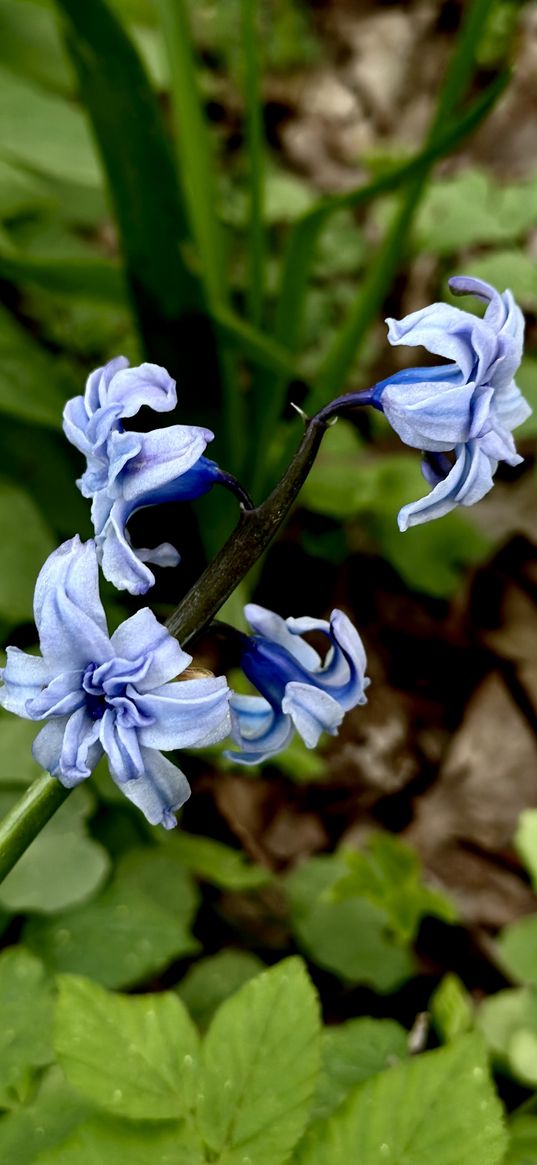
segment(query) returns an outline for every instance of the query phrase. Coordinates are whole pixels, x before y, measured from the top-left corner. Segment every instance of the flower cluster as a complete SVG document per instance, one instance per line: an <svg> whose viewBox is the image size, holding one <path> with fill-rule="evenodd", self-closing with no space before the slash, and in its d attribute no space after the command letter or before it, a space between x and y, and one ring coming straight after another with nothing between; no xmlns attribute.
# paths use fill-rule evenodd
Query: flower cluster
<svg viewBox="0 0 537 1165"><path fill-rule="evenodd" d="M513 380L522 358L524 319L509 290L501 294L484 281L468 277L451 278L450 289L457 294L473 294L488 304L483 319L444 303L435 303L400 320L388 319L388 340L394 345L420 346L450 362L439 366L407 369L376 385L374 399L404 443L424 451L423 476L434 487L428 496L404 506L398 517L401 529L442 516L458 505L470 506L479 500L492 488L494 474L500 460L516 466L520 461L511 433L532 411Z"/></svg>
<svg viewBox="0 0 537 1165"><path fill-rule="evenodd" d="M195 499L220 481L248 502L241 485L203 455L214 434L205 428L175 424L140 433L124 426L144 405L161 414L176 407L176 386L164 368L146 363L132 369L122 356L91 373L84 394L68 402L64 412L64 433L86 458L86 468L77 485L91 499L95 540L82 545L78 536L63 544L44 564L35 589L34 609L41 650L40 657L9 647L0 690L0 706L43 725L34 742L35 759L69 789L86 779L104 753L115 782L151 823L175 826L175 813L190 794L186 777L164 753L216 743L230 734L235 746L227 754L238 763L255 764L277 755L297 732L309 749L315 747L322 733L336 734L346 712L366 702L366 657L360 636L343 611L333 610L329 621L306 617L286 619L253 603L244 609L253 634L239 634L242 670L259 695L232 694L224 677L188 674L191 658L148 608L141 609L109 636L99 593L98 568L121 590L144 594L156 581L147 564L175 565L179 554L168 542L152 550L133 548L126 525L135 510L168 501ZM398 518L401 529L444 515L458 504L470 506L490 490L498 463L519 464L511 431L531 412L514 380L522 355L523 318L509 290L501 294L481 280L462 277L450 281L453 292L475 294L487 304L483 319L439 302L388 325L391 344L419 345L447 361L442 365L406 369L364 392L341 397L322 409L313 423L321 424L342 409L369 402L382 411L403 442L424 452L423 472L432 489L428 496L404 506ZM314 632L328 647L323 658L305 637Z"/></svg>

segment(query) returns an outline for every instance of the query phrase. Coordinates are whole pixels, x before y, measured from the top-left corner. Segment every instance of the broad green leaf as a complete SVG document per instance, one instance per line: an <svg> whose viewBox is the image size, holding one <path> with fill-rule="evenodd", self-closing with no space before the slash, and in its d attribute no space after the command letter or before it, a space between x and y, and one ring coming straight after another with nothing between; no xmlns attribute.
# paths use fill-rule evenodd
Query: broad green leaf
<svg viewBox="0 0 537 1165"><path fill-rule="evenodd" d="M41 1163L42 1155L61 1143L90 1113L92 1106L76 1094L66 1082L59 1068L55 1066L46 1072L38 1091L28 1104L17 1108L0 1118L0 1160L7 1165L33 1165L37 1159Z"/></svg>
<svg viewBox="0 0 537 1165"><path fill-rule="evenodd" d="M415 241L418 249L443 255L460 251L474 245L508 243L516 240L537 222L536 195L536 180L503 186L482 170L467 168L456 175L431 184L418 214L415 226Z"/></svg>
<svg viewBox="0 0 537 1165"><path fill-rule="evenodd" d="M319 1067L319 1027L318 1004L313 988L300 961L293 959L284 961L252 980L220 1007L205 1038L199 1082L198 1113L199 1129L216 1162L228 1165L242 1165L247 1160L258 1165L281 1165L288 1157L305 1127Z"/></svg>
<svg viewBox="0 0 537 1165"><path fill-rule="evenodd" d="M173 960L195 952L199 945L191 934L190 925L197 902L196 893L183 866L166 853L146 848L129 852L118 864L114 879L98 896L88 903L50 918L32 918L25 927L25 940L53 970L85 974L108 987L125 987L141 982L166 968Z"/></svg>
<svg viewBox="0 0 537 1165"><path fill-rule="evenodd" d="M34 956L22 947L12 947L4 950L0 956L0 1099L7 1089L15 1089L24 1079L30 1069L45 1066L53 1060L52 1033L53 1002L51 985L42 965Z"/></svg>
<svg viewBox="0 0 537 1165"><path fill-rule="evenodd" d="M488 281L501 290L509 288L523 308L532 311L537 311L537 273L534 260L524 250L500 250L477 256L472 259L471 267L473 276Z"/></svg>
<svg viewBox="0 0 537 1165"><path fill-rule="evenodd" d="M84 787L73 792L47 823L0 885L0 906L14 913L33 912L52 914L85 901L97 892L110 869L110 860L105 849L86 833L85 820L93 809L93 799ZM4 798L0 793L0 804L4 810Z"/></svg>
<svg viewBox="0 0 537 1165"><path fill-rule="evenodd" d="M3 548L0 576L0 620L10 627L26 621L31 621L33 617L33 595L37 576L45 560L54 549L54 543L51 534L33 501L23 490L4 480L0 480L0 543Z"/></svg>
<svg viewBox="0 0 537 1165"><path fill-rule="evenodd" d="M109 1117L102 1116L93 1118L78 1128L65 1143L39 1156L35 1165L113 1165L205 1165L206 1158L194 1130L182 1123L164 1125L138 1121L123 1121Z"/></svg>
<svg viewBox="0 0 537 1165"><path fill-rule="evenodd" d="M442 1040L449 1042L468 1031L474 1026L474 1009L472 1000L460 979L455 974L449 973L444 976L431 998L429 1006L434 1026Z"/></svg>
<svg viewBox="0 0 537 1165"><path fill-rule="evenodd" d="M444 1049L423 1054L374 1077L356 1089L342 1106L325 1122L315 1122L295 1158L297 1165L348 1165L351 1161L364 1165L433 1165L499 1165L502 1159L506 1144L501 1105L493 1088L480 1040L474 1036L464 1036Z"/></svg>
<svg viewBox="0 0 537 1165"><path fill-rule="evenodd" d="M531 878L533 887L537 890L537 810L529 809L522 812L520 816L514 841L517 850Z"/></svg>
<svg viewBox="0 0 537 1165"><path fill-rule="evenodd" d="M8 161L16 161L31 170L69 181L74 178L82 185L97 186L101 180L99 166L84 114L63 98L46 92L34 84L15 75L0 66L0 152Z"/></svg>
<svg viewBox="0 0 537 1165"><path fill-rule="evenodd" d="M200 377L199 346L204 338L201 358L208 361L212 348L212 336L207 328L194 327L187 314L201 310L203 297L181 194L176 179L171 150L159 104L134 45L105 0L92 0L91 5L80 4L78 0L55 0L64 20L67 43L77 74L81 96L90 117L105 170L118 225L125 266L145 346L151 358L170 368L171 372L190 379ZM192 352L196 343L196 361Z"/></svg>
<svg viewBox="0 0 537 1165"><path fill-rule="evenodd" d="M313 1119L326 1118L341 1104L356 1085L405 1059L408 1055L408 1033L395 1020L383 1019L358 1018L337 1026L325 1029L322 1038L321 1071L312 1115Z"/></svg>
<svg viewBox="0 0 537 1165"><path fill-rule="evenodd" d="M370 835L365 851L346 850L341 852L341 857L349 872L333 886L332 896L336 902L359 897L366 899L385 912L391 928L402 943L411 943L416 936L422 918L427 915L438 917L447 923L456 921L458 915L453 905L445 895L424 885L420 860L416 852L391 834L378 832Z"/></svg>
<svg viewBox="0 0 537 1165"><path fill-rule="evenodd" d="M494 1057L503 1069L524 1083L537 1085L537 992L528 988L503 990L483 1000L477 1015L477 1023Z"/></svg>
<svg viewBox="0 0 537 1165"><path fill-rule="evenodd" d="M508 1127L509 1139L509 1147L506 1156L501 1165L534 1165L537 1160L537 1117L529 1115L515 1115L509 1123Z"/></svg>
<svg viewBox="0 0 537 1165"><path fill-rule="evenodd" d="M126 290L121 269L117 264L98 257L47 256L27 255L0 246L0 274L4 279L22 286L34 287L91 302L96 301L100 304L124 305L126 297Z"/></svg>
<svg viewBox="0 0 537 1165"><path fill-rule="evenodd" d="M270 881L270 874L266 869L255 865L241 852L212 839L180 831L166 843L167 851L176 856L188 869L201 878L221 888L236 891L250 889L265 885Z"/></svg>
<svg viewBox="0 0 537 1165"><path fill-rule="evenodd" d="M199 1027L205 1029L208 1025L214 1013L221 1004L247 982L263 970L263 964L260 959L246 951L229 949L200 960L191 967L177 988L178 993Z"/></svg>
<svg viewBox="0 0 537 1165"><path fill-rule="evenodd" d="M523 984L537 986L537 914L521 918L503 929L497 940L497 949L501 963L508 975L513 981Z"/></svg>
<svg viewBox="0 0 537 1165"><path fill-rule="evenodd" d="M440 598L451 598L461 583L461 578L465 570L482 562L490 555L493 545L490 538L459 512L450 513L443 517L441 522L431 522L413 527L401 534L396 521L399 504L416 499L428 492L423 479L418 488L408 492L401 502L393 505L392 514L374 513L368 523L371 535L382 553L395 568L405 583L412 589ZM378 486L382 490L382 477Z"/></svg>
<svg viewBox="0 0 537 1165"><path fill-rule="evenodd" d="M0 158L0 219L8 219L48 205L51 200L51 196L38 178L32 174Z"/></svg>
<svg viewBox="0 0 537 1165"><path fill-rule="evenodd" d="M297 783L307 783L322 780L326 775L326 761L314 750L307 749L301 738L296 735L289 746L275 758L275 763L278 769Z"/></svg>
<svg viewBox="0 0 537 1165"><path fill-rule="evenodd" d="M36 724L19 718L13 715L2 711L0 715L0 789L2 794L7 790L19 789L28 786L41 772L40 766L34 761L31 750L36 734Z"/></svg>
<svg viewBox="0 0 537 1165"><path fill-rule="evenodd" d="M356 984L363 983L382 993L393 991L413 974L413 959L409 952L395 941L388 931L387 915L365 899L355 898L342 902L331 902L330 893L333 886L345 873L345 866L340 857L323 856L308 860L287 878L285 884L290 903L292 928L299 944L313 961L349 983Z"/></svg>
<svg viewBox="0 0 537 1165"><path fill-rule="evenodd" d="M91 537L93 532L88 501L82 497L76 485L76 479L83 465L83 460L61 435L4 416L0 428L0 463L6 476L16 484L23 480L27 492L42 511L56 534L58 542L71 537L74 530L78 531L82 538Z"/></svg>
<svg viewBox="0 0 537 1165"><path fill-rule="evenodd" d="M26 329L22 328L4 308L0 308L0 412L36 425L40 425L60 430L63 407L67 397L78 391L76 384L59 363L46 354Z"/></svg>
<svg viewBox="0 0 537 1165"><path fill-rule="evenodd" d="M58 1059L69 1083L86 1098L115 1115L137 1119L162 1120L180 1118L190 1101L188 1092L198 1051L198 1036L184 1006L174 993L161 993L157 995L123 996L109 992L95 983L77 976L60 976L55 1033L55 1048Z"/></svg>
<svg viewBox="0 0 537 1165"><path fill-rule="evenodd" d="M349 422L338 419L337 424L327 433L315 462L301 492L301 504L314 512L337 518L351 518L367 506L368 501L373 502L375 496L374 487L370 488L364 472L360 465L362 443L355 427ZM365 496L363 490L364 484L366 489Z"/></svg>
<svg viewBox="0 0 537 1165"><path fill-rule="evenodd" d="M0 24L2 31L0 42L0 63L14 72L55 91L70 94L74 83L73 74L61 42L61 36L53 13L41 3L33 3L27 0L23 3L18 0L0 0Z"/></svg>

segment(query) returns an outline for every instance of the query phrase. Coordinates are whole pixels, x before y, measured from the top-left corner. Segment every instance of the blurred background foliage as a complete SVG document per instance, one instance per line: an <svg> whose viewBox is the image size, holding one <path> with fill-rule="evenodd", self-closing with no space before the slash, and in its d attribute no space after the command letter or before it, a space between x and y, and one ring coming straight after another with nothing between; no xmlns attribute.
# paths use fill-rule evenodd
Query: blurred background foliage
<svg viewBox="0 0 537 1165"><path fill-rule="evenodd" d="M346 389L365 387L416 357L387 347L383 320L446 296L448 275L468 272L512 290L527 314L528 342L519 385L537 405L537 140L536 135L537 7L508 0L426 0L410 5L269 0L0 0L0 626L3 642L33 645L32 593L43 558L66 536L91 534L88 510L75 485L81 462L61 435L61 409L93 368L119 353L164 364L179 382L178 419L213 428L215 456L261 500L276 481L301 436L293 402L310 412ZM537 1119L530 1114L537 1080L537 947L535 904L535 697L536 419L519 430L525 468L505 471L491 497L474 510L399 535L396 510L423 490L417 457L402 448L380 415L337 424L327 436L287 533L227 608L235 619L250 594L285 614L323 613L338 602L353 614L367 641L373 678L370 703L330 749L312 755L295 745L262 776L239 776L215 754L190 759L195 791L182 828L169 838L148 828L103 773L71 796L0 888L0 925L6 944L0 975L13 1014L0 1077L0 1156L11 1164L86 1161L56 1148L89 1113L66 1096L49 1042L35 1043L34 1032L50 1021L49 974L75 972L108 989L173 987L203 1031L218 1007L264 968L296 950L306 958L321 997L328 1028L316 1118L326 1118L353 1087L408 1054L406 1029L429 1007L434 1045L480 1031L509 1108L530 1105L513 1123L509 1165L537 1161ZM183 565L161 576L152 601L165 616L237 517L228 499L214 495L195 506L203 547L185 510L171 505L149 523L182 549ZM29 752L34 728L0 718L0 808L5 811L37 772ZM129 1138L97 1123L88 1132L90 1151L111 1155ZM132 602L102 586L112 626L132 610ZM504 786L515 764L522 778L506 808ZM29 1123L48 1128L43 1150L28 1136ZM490 600L508 587L508 619ZM210 665L231 664L202 643ZM513 750L508 761L491 724ZM470 772L468 793L461 792L460 770ZM497 673L511 683L509 705ZM515 838L517 813L530 803Z"/></svg>

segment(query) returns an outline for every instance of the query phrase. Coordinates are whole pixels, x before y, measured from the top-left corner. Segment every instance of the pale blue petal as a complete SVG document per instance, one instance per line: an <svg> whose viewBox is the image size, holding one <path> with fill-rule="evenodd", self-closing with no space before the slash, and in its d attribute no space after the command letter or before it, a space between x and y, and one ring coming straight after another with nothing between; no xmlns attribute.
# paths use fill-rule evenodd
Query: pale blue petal
<svg viewBox="0 0 537 1165"><path fill-rule="evenodd" d="M403 531L410 527L445 515L459 504L472 505L483 497L492 487L496 464L479 449L479 441L458 447L456 451L456 460L449 474L425 497L403 507L398 516L399 528Z"/></svg>
<svg viewBox="0 0 537 1165"><path fill-rule="evenodd" d="M181 771L158 751L142 748L144 772L139 778L122 783L120 787L125 796L142 811L149 823L153 825L161 824L168 829L174 828L177 823L175 815L189 797L191 791L187 779Z"/></svg>
<svg viewBox="0 0 537 1165"><path fill-rule="evenodd" d="M192 747L205 747L223 739L230 731L229 699L230 693L224 676L180 681L166 684L155 691L136 696L137 709L154 722L139 730L141 745L167 751Z"/></svg>
<svg viewBox="0 0 537 1165"><path fill-rule="evenodd" d="M112 655L104 611L99 597L97 560L95 545L92 541L82 544L76 535L72 540L61 545L47 560L38 576L34 596L34 612L42 653L51 675L83 667L90 661L103 661Z"/></svg>
<svg viewBox="0 0 537 1165"><path fill-rule="evenodd" d="M435 382L413 384L388 383L382 394L382 407L392 427L405 444L422 450L445 451L468 439L470 426L472 398L475 390L475 382L457 385Z"/></svg>
<svg viewBox="0 0 537 1165"><path fill-rule="evenodd" d="M106 403L117 403L121 405L121 417L133 417L144 405L157 412L167 412L173 410L177 403L176 383L164 368L152 363L143 363L135 368L124 367L115 373L108 385L106 395Z"/></svg>
<svg viewBox="0 0 537 1165"><path fill-rule="evenodd" d="M215 436L211 431L200 427L181 425L174 425L166 428L154 430L146 434L136 434L141 440L141 448L135 457L129 461L125 468L121 485L122 495L128 502L139 503L144 497L183 476L193 467L203 454L208 442Z"/></svg>
<svg viewBox="0 0 537 1165"><path fill-rule="evenodd" d="M0 706L24 718L34 719L27 709L27 703L38 696L42 688L50 680L50 672L44 660L39 656L28 655L17 647L8 646L7 651L7 658L6 665L0 674L4 684L0 689Z"/></svg>
<svg viewBox="0 0 537 1165"><path fill-rule="evenodd" d="M157 619L153 612L148 608L143 608L121 624L112 636L111 643L115 654L123 659L136 658L141 655L149 656L150 662L149 668L143 679L137 682L137 688L140 693L144 694L162 686L180 675L192 662L192 656L184 652L177 641Z"/></svg>
<svg viewBox="0 0 537 1165"><path fill-rule="evenodd" d="M288 746L294 734L294 728L290 717L274 710L262 697L233 694L230 701L230 707L232 723L232 738L240 748L240 753L230 749L225 755L236 762L248 765L259 764L280 752Z"/></svg>
<svg viewBox="0 0 537 1165"><path fill-rule="evenodd" d="M116 783L120 784L133 779L139 778L144 773L144 763L141 756L140 747L140 731L134 728L127 728L120 724L114 711L108 708L98 725L98 736L108 760L110 771Z"/></svg>
<svg viewBox="0 0 537 1165"><path fill-rule="evenodd" d="M326 691L312 684L306 684L292 681L287 686L282 705L282 712L290 716L297 731L308 748L314 748L317 744L320 736L324 731L334 736L343 719L344 710L336 699Z"/></svg>
<svg viewBox="0 0 537 1165"><path fill-rule="evenodd" d="M28 711L33 719L70 715L84 704L85 696L82 686L83 670L68 671L57 676L34 698L28 703Z"/></svg>
<svg viewBox="0 0 537 1165"><path fill-rule="evenodd" d="M96 530L96 542L99 558L104 576L119 590L125 590L134 595L144 594L155 584L155 577L151 570L139 559L131 543L126 527L126 523L131 512L122 500L114 501L104 526L98 534Z"/></svg>
<svg viewBox="0 0 537 1165"><path fill-rule="evenodd" d="M290 629L291 620L285 620L275 613L256 604L250 603L245 606L244 613L249 625L256 634L278 644L291 654L302 666L312 670L320 666L321 662L319 655L312 646L292 633ZM328 632L329 624L325 621L315 621L315 627L308 628Z"/></svg>

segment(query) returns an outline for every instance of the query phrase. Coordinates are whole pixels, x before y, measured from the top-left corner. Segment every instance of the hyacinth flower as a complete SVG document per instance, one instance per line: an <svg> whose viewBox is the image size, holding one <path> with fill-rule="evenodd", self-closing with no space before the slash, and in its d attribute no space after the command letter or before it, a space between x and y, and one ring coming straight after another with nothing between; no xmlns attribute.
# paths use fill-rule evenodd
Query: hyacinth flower
<svg viewBox="0 0 537 1165"><path fill-rule="evenodd" d="M145 433L124 429L123 421L137 414L143 405L158 413L172 411L177 403L176 384L163 367L148 363L131 368L125 357L118 357L89 375L84 395L69 400L65 407L63 424L66 437L86 457L87 468L77 483L83 495L92 499L92 515L98 559L106 578L119 589L142 595L154 584L155 578L147 563L175 567L180 555L170 543L164 543L154 549L133 549L127 529L128 520L137 510L167 501L192 500L207 492L217 481L227 485L234 480L203 454L214 434L206 428L187 425L167 426Z"/></svg>
<svg viewBox="0 0 537 1165"><path fill-rule="evenodd" d="M174 814L191 793L185 775L161 752L206 745L220 740L229 733L229 690L223 676L176 680L192 661L147 607L140 610L109 636L98 587L98 564L94 542L81 543L77 536L58 548L44 564L35 587L34 612L42 656L29 655L15 647L8 647L0 698L0 705L26 719L45 723L34 740L33 754L37 762L67 788L73 788L87 778L105 753L112 777L125 796L143 812L149 822L171 828L177 823Z"/></svg>
<svg viewBox="0 0 537 1165"><path fill-rule="evenodd" d="M513 380L522 358L524 319L509 290L501 293L482 280L461 276L448 281L454 294L472 294L488 304L483 319L447 304L435 303L400 320L388 319L390 344L420 346L449 362L440 366L408 368L377 384L371 400L385 415L404 443L424 451L423 474L433 488L427 496L402 508L398 519L401 530L446 514L458 505L470 506L482 498L491 488L499 461L515 466L523 460L516 451L512 431L529 416L531 409Z"/></svg>
<svg viewBox="0 0 537 1165"><path fill-rule="evenodd" d="M245 615L254 633L251 637L241 634L241 668L260 696L233 694L231 698L232 736L239 748L226 754L232 759L244 764L257 764L286 749L296 731L308 748L314 748L323 732L335 735L347 710L366 702L365 690L370 681L365 677L366 657L360 636L346 615L336 608L328 621L306 617L285 619L255 603L245 606ZM328 651L324 661L303 636L310 632L321 632L328 640Z"/></svg>

